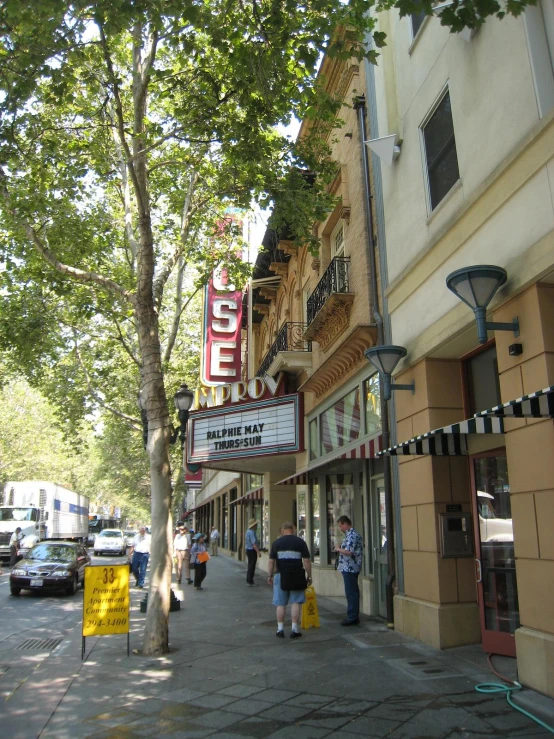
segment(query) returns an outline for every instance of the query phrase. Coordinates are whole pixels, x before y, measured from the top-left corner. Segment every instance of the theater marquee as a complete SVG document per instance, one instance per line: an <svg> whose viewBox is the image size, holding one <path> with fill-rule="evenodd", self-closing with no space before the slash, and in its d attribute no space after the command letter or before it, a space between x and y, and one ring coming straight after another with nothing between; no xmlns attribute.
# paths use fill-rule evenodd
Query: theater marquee
<svg viewBox="0 0 554 739"><path fill-rule="evenodd" d="M197 463L274 454L290 454L301 450L301 438L299 418L299 394L292 394L270 399L223 408L216 408L191 414L189 424L187 460L191 463Z"/></svg>

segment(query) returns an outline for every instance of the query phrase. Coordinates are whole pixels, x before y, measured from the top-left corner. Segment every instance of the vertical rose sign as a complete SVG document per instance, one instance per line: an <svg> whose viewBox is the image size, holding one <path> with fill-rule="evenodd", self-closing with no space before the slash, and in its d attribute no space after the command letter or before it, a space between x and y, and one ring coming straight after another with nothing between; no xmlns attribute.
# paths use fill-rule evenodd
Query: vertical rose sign
<svg viewBox="0 0 554 739"><path fill-rule="evenodd" d="M226 272L222 271L213 275L205 290L203 318L203 345L201 359L201 380L204 386L211 386L233 382L241 379L241 332L242 310L242 292L235 289L233 284L229 285Z"/></svg>

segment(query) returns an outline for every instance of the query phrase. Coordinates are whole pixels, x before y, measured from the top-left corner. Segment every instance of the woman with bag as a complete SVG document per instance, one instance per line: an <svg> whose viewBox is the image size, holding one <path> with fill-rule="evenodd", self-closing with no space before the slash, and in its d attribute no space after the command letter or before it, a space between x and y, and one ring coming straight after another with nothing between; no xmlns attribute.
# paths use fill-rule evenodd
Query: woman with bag
<svg viewBox="0 0 554 739"><path fill-rule="evenodd" d="M198 533L193 538L193 543L191 551L191 567L194 567L194 590L202 590L201 585L206 576L206 564L209 559L209 556L205 542L205 537L202 533Z"/></svg>

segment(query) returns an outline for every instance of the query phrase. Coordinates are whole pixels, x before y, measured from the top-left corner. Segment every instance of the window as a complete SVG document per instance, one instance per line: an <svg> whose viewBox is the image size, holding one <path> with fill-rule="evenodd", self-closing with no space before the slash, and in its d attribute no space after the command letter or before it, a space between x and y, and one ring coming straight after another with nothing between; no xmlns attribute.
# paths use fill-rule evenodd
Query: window
<svg viewBox="0 0 554 739"><path fill-rule="evenodd" d="M429 193L430 210L434 210L459 179L459 172L450 99L448 90L438 104L422 128Z"/></svg>
<svg viewBox="0 0 554 739"><path fill-rule="evenodd" d="M306 541L306 492L299 492L297 495L297 535L305 541Z"/></svg>
<svg viewBox="0 0 554 739"><path fill-rule="evenodd" d="M263 475L255 474L245 474L245 490L248 491L252 490L257 489L263 486Z"/></svg>
<svg viewBox="0 0 554 739"><path fill-rule="evenodd" d="M377 372L376 374L364 381L364 393L366 421L366 434L373 434L381 430L381 414L380 385L379 376Z"/></svg>
<svg viewBox="0 0 554 739"><path fill-rule="evenodd" d="M482 410L488 409L501 404L496 347L492 346L484 351L479 352L465 361L465 370L468 405L468 415L472 415Z"/></svg>
<svg viewBox="0 0 554 739"><path fill-rule="evenodd" d="M227 550L228 546L228 495L224 493L223 498L222 521L222 547Z"/></svg>
<svg viewBox="0 0 554 739"><path fill-rule="evenodd" d="M331 235L331 254L332 258L344 256L345 245L344 222L340 219L338 223L335 227Z"/></svg>
<svg viewBox="0 0 554 739"><path fill-rule="evenodd" d="M335 559L335 546L340 545L343 539L343 535L338 526L338 519L343 515L348 516L353 521L354 484L353 479L353 473L343 474L329 475L326 477L327 497L327 535L328 539L327 554L327 564L332 565Z"/></svg>
<svg viewBox="0 0 554 739"><path fill-rule="evenodd" d="M230 506L230 511L231 513L229 525L230 531L230 551L237 552L237 505L235 504ZM230 503L234 502L237 498L237 489L233 488L230 492Z"/></svg>
<svg viewBox="0 0 554 739"><path fill-rule="evenodd" d="M309 422L309 455L310 461L316 459L319 455L318 431L317 424L317 418Z"/></svg>
<svg viewBox="0 0 554 739"><path fill-rule="evenodd" d="M310 482L311 509L312 513L312 546L310 547L313 563L320 564L320 491L318 482Z"/></svg>
<svg viewBox="0 0 554 739"><path fill-rule="evenodd" d="M321 414L321 440L323 452L327 454L358 439L360 435L360 392L358 387L344 397L330 408Z"/></svg>
<svg viewBox="0 0 554 739"><path fill-rule="evenodd" d="M424 22L427 16L423 10L417 13L410 14L410 18L412 33L412 38L415 38Z"/></svg>

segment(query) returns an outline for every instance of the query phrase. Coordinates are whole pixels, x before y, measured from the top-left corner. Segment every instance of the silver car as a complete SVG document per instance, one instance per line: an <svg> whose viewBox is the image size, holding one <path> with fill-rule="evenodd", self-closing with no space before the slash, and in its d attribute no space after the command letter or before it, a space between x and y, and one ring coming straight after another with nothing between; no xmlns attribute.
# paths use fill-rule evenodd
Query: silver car
<svg viewBox="0 0 554 739"><path fill-rule="evenodd" d="M136 536L137 532L133 530L126 530L124 531L124 535L126 542L127 546L130 547L133 545L135 536Z"/></svg>
<svg viewBox="0 0 554 739"><path fill-rule="evenodd" d="M102 553L112 554L125 555L127 550L127 544L122 530L118 529L104 529L95 537L94 546L94 555L104 554Z"/></svg>

